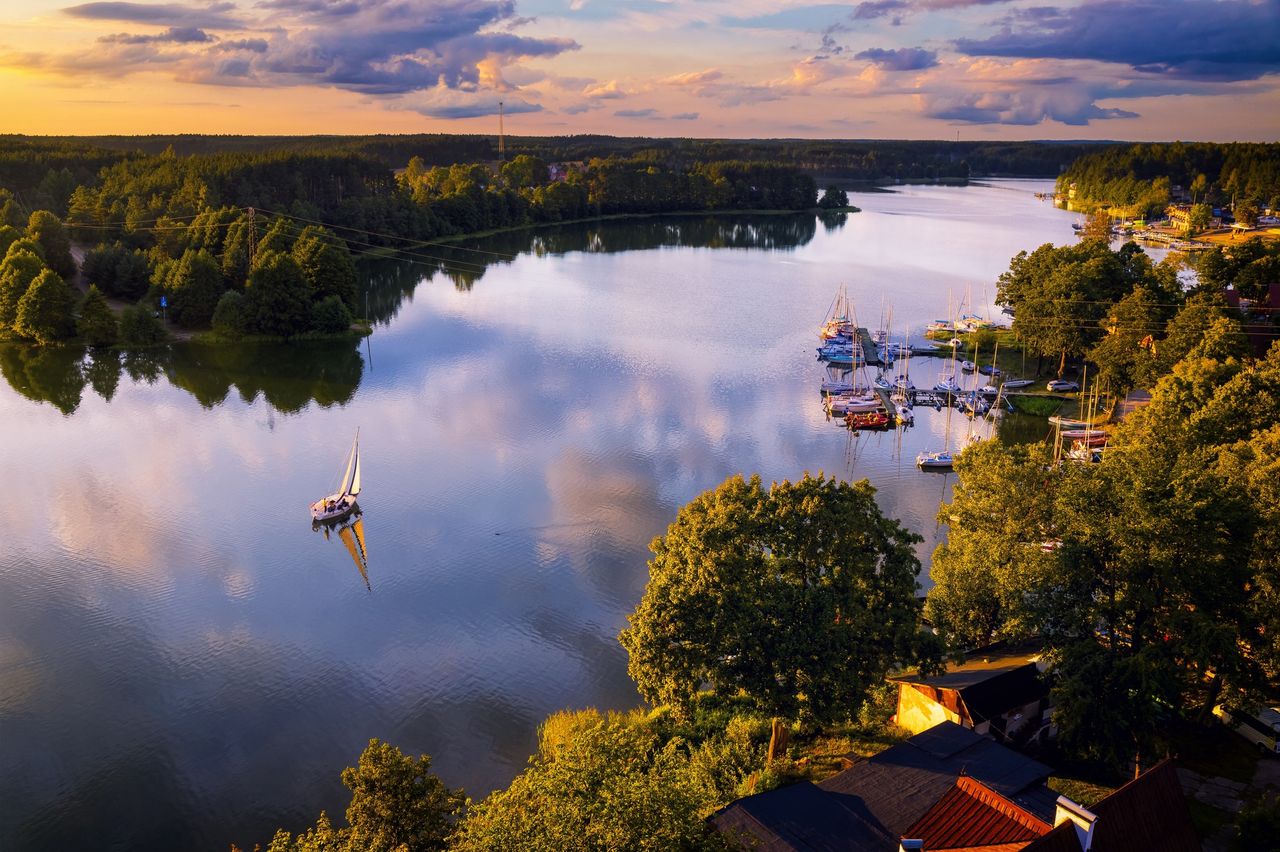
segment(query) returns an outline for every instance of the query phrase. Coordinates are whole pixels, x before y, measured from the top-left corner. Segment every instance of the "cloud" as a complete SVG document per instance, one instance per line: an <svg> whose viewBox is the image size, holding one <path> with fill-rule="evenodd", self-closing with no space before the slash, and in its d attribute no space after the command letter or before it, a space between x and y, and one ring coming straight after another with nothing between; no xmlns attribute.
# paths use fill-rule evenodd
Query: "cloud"
<svg viewBox="0 0 1280 852"><path fill-rule="evenodd" d="M64 10L75 17L124 21L170 27L169 32L154 36L112 35L92 58L80 51L24 56L29 65L70 74L100 69L109 76L122 77L148 66L171 65L176 79L187 82L267 87L306 85L331 87L369 95L401 95L443 87L468 91L484 88L512 90L502 76L502 68L530 58L549 58L580 47L572 39L527 37L492 29L518 21L513 0L262 0L254 8L269 12L268 38L241 39L226 47L198 48L214 39L203 30L244 30L265 27L266 21L247 22L227 14L238 8L230 2L216 2L200 8L181 4L148 4L125 2L88 3ZM233 60L225 57L227 50L242 54Z"/></svg>
<svg viewBox="0 0 1280 852"><path fill-rule="evenodd" d="M859 52L854 59L867 60L888 71L911 71L928 69L938 64L936 52L920 48L882 49L877 47Z"/></svg>
<svg viewBox="0 0 1280 852"><path fill-rule="evenodd" d="M701 71L689 72L664 78L660 82L669 85L685 87L690 86L699 86L719 80L725 75L717 68L710 68Z"/></svg>
<svg viewBox="0 0 1280 852"><path fill-rule="evenodd" d="M1056 122L1070 126L1086 126L1094 121L1137 118L1139 114L1125 109L1101 107L1097 101L1120 96L1135 97L1137 93L1129 93L1111 77L1093 71L1091 76L1064 72L1071 70L1045 60L1021 60L1013 62L982 59L955 62L926 71L918 80L917 104L923 114L930 118L962 123L1031 126L1047 122ZM1087 65L1074 70L1085 71Z"/></svg>
<svg viewBox="0 0 1280 852"><path fill-rule="evenodd" d="M493 94L473 94L443 87L410 96L397 104L397 109L406 109L432 118L461 119L497 115L499 111L499 102L502 101L502 111L508 115L543 111L542 105L517 98L499 97Z"/></svg>
<svg viewBox="0 0 1280 852"><path fill-rule="evenodd" d="M1046 121L1055 121L1072 126L1085 126L1096 120L1138 118L1138 114L1124 109L1099 107L1088 92L1066 89L1044 91L1026 90L987 92L971 92L958 95L927 96L925 114L931 118L974 124L993 124L1027 126L1040 124Z"/></svg>
<svg viewBox="0 0 1280 852"><path fill-rule="evenodd" d="M591 111L598 110L604 108L601 104L593 102L588 102L571 105L563 108L561 112L571 115L576 115Z"/></svg>
<svg viewBox="0 0 1280 852"><path fill-rule="evenodd" d="M220 52L228 52L245 50L260 53L266 52L269 46L268 42L264 39L253 38L251 39L245 39L222 41L215 45L213 49Z"/></svg>
<svg viewBox="0 0 1280 852"><path fill-rule="evenodd" d="M865 0L857 5L849 17L855 20L870 20L880 18L895 12L900 12L908 9L910 4L902 0Z"/></svg>
<svg viewBox="0 0 1280 852"><path fill-rule="evenodd" d="M670 118L674 120L697 120L701 115L697 112L684 112L671 115Z"/></svg>
<svg viewBox="0 0 1280 852"><path fill-rule="evenodd" d="M147 35L120 33L103 36L98 39L99 43L114 44L129 44L170 43L183 44L204 43L216 41L215 37L208 34L201 29L193 27L171 27L162 33Z"/></svg>
<svg viewBox="0 0 1280 852"><path fill-rule="evenodd" d="M612 114L617 117L628 118L652 118L659 117L657 109L651 108L645 108L641 109L627 109L617 110Z"/></svg>
<svg viewBox="0 0 1280 852"><path fill-rule="evenodd" d="M1141 73L1181 78L1224 81L1256 79L1264 75L1280 73L1280 0L1119 0L1107 3L1089 3L1051 13L1040 11L1037 18L1025 18L1022 27L1007 25L1000 33L985 39L959 39L954 43L959 51L972 55L1032 58L1087 59L1128 65Z"/></svg>
<svg viewBox="0 0 1280 852"><path fill-rule="evenodd" d="M606 82L588 86L582 92L583 96L591 99L600 100L621 99L626 97L628 93L624 90L617 80L610 80Z"/></svg>
<svg viewBox="0 0 1280 852"><path fill-rule="evenodd" d="M130 2L92 2L62 9L63 13L84 19L115 21L176 27L194 27L210 29L237 29L243 24L238 18L225 14L238 9L233 2L216 2L197 7L183 4L149 4Z"/></svg>

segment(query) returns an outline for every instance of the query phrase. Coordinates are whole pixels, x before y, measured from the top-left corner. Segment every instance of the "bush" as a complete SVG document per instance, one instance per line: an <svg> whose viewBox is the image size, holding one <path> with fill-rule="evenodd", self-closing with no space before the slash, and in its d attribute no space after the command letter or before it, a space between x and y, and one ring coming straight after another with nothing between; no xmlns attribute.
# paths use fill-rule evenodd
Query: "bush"
<svg viewBox="0 0 1280 852"><path fill-rule="evenodd" d="M1265 794L1241 810L1237 822L1237 835L1231 845L1232 852L1253 852L1257 850L1276 849L1276 839L1280 834L1280 795Z"/></svg>
<svg viewBox="0 0 1280 852"><path fill-rule="evenodd" d="M76 322L77 333L91 346L103 346L115 343L119 334L118 323L103 294L96 286L91 286L81 303L79 316Z"/></svg>
<svg viewBox="0 0 1280 852"><path fill-rule="evenodd" d="M311 324L314 331L330 334L340 333L348 330L352 322L352 316L340 296L331 295L312 305L311 312Z"/></svg>
<svg viewBox="0 0 1280 852"><path fill-rule="evenodd" d="M244 295L236 291L228 291L221 296L214 310L211 323L214 332L224 337L236 339L242 336L246 330L246 312Z"/></svg>
<svg viewBox="0 0 1280 852"><path fill-rule="evenodd" d="M155 317L152 308L144 303L127 307L121 314L119 325L119 333L122 342L129 346L150 346L162 343L166 340L166 333L159 319Z"/></svg>

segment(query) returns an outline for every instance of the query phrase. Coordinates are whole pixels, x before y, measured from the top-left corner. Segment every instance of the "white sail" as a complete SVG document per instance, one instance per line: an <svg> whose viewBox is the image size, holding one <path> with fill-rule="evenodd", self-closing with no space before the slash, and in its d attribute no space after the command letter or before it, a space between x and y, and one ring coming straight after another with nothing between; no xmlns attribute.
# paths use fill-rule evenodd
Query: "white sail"
<svg viewBox="0 0 1280 852"><path fill-rule="evenodd" d="M358 493L359 487L358 444L358 429L357 431L340 484L338 494L343 495ZM351 490L354 482L356 491Z"/></svg>
<svg viewBox="0 0 1280 852"><path fill-rule="evenodd" d="M347 493L354 497L360 493L361 489L361 467L358 446L357 444L354 453L354 469Z"/></svg>

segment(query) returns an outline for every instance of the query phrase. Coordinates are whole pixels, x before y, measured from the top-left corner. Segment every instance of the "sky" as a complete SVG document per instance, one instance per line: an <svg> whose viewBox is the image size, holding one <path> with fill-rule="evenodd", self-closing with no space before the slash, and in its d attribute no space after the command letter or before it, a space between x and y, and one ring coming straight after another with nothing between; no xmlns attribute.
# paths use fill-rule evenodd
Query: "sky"
<svg viewBox="0 0 1280 852"><path fill-rule="evenodd" d="M864 0L850 4L793 0L158 0L5 0L0 5L0 132L39 134L229 133L241 134L496 133L501 100L508 134L604 133L628 136L1003 139L1074 139L1275 141L1280 138L1280 0Z"/></svg>

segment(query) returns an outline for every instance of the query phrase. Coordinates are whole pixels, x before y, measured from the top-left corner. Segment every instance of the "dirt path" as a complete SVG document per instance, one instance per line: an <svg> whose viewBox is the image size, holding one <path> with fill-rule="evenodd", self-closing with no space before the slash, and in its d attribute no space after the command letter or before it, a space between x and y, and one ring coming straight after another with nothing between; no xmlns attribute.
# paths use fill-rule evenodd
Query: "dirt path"
<svg viewBox="0 0 1280 852"><path fill-rule="evenodd" d="M88 246L73 243L71 247L71 253L76 265L77 272L70 282L75 290L82 294L87 293L89 285L82 272L84 259L88 250ZM166 319L162 319L162 325L172 341L187 341L192 339L195 333L191 330L181 328ZM108 305L118 318L125 308L131 306L131 302L111 296L105 296Z"/></svg>

